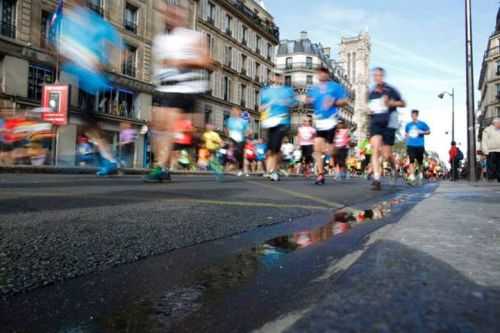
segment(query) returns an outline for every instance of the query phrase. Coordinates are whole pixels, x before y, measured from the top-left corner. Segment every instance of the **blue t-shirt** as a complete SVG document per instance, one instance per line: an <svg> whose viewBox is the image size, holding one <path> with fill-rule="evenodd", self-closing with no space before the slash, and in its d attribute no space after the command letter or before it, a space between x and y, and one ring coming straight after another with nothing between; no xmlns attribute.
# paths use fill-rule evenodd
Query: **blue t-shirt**
<svg viewBox="0 0 500 333"><path fill-rule="evenodd" d="M329 130L335 127L337 123L336 116L338 110L337 106L325 107L325 103L328 98L335 101L347 98L347 93L343 86L333 81L328 81L328 82L314 86L309 90L308 95L311 98L314 110L314 115L316 128L320 131Z"/></svg>
<svg viewBox="0 0 500 333"><path fill-rule="evenodd" d="M289 109L295 105L296 101L294 92L292 88L284 86L268 86L262 91L261 96L260 104L268 107L266 111L262 115L262 124L263 128L272 128L280 125L284 125L288 126L290 123L290 118Z"/></svg>
<svg viewBox="0 0 500 333"><path fill-rule="evenodd" d="M102 72L100 67L107 64L110 57L107 46L112 45L123 50L123 44L119 33L115 30L111 24L107 22L101 17L89 9L78 6L73 9L66 11L62 18L61 23L59 42L57 46L58 50L68 60L63 66L63 70L79 79L79 88L91 94L95 94L99 90L105 90L110 88L110 84Z"/></svg>
<svg viewBox="0 0 500 333"><path fill-rule="evenodd" d="M425 136L423 133L430 130L429 126L425 122L419 121L415 123L412 121L406 125L405 131L408 136L407 141L407 146L412 147L425 147Z"/></svg>
<svg viewBox="0 0 500 333"><path fill-rule="evenodd" d="M229 137L233 140L237 142L243 142L245 138L246 134L248 130L248 121L242 118L231 117L226 120L226 127L228 130Z"/></svg>
<svg viewBox="0 0 500 333"><path fill-rule="evenodd" d="M266 159L267 145L268 144L261 143L263 144L258 144L256 145L256 149L257 161L263 161Z"/></svg>

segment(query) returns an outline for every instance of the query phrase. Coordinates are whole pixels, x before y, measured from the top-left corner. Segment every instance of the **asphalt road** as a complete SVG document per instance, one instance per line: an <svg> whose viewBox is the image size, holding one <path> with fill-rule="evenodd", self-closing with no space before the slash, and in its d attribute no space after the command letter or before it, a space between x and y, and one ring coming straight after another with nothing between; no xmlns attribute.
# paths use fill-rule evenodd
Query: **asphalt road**
<svg viewBox="0 0 500 333"><path fill-rule="evenodd" d="M0 174L0 292L3 296L0 305L0 323L11 332L58 332L83 326L82 332L127 332L211 330L219 326L204 319L224 317L225 310L214 315L209 304L223 304L222 309L231 309L242 297L253 306L255 318L240 326L230 326L237 331L247 331L272 318L279 306L275 304L267 308L259 305L257 294L263 297L279 282L263 278L270 284L263 288L258 276L275 270L282 271L279 280L286 276L292 289L304 279L312 279L315 265L327 265L336 254L340 257L353 250L364 237L391 219L370 224L355 230L318 262L302 257L301 269L292 269L296 264L273 266L272 262L264 262L264 273L259 271L260 256L255 246L275 237L324 225L333 212L346 206L363 208L404 191L413 191L404 186L386 186L384 192L370 192L368 182L361 180L330 182L325 186L318 187L301 178L288 178L279 183L272 183L260 178L244 178L228 177L220 184L209 176L177 176L171 184L144 185L137 176L98 179L92 176L68 175L18 175ZM251 289L239 289L238 293L225 293L243 284ZM399 215L410 208L409 204L400 208ZM149 315L153 313L162 314L154 318L154 326ZM282 301L281 297L273 297L276 303ZM288 267L286 275L281 267ZM391 221L398 219L395 213ZM303 295L304 289L296 292ZM8 318L3 316L8 311Z"/></svg>

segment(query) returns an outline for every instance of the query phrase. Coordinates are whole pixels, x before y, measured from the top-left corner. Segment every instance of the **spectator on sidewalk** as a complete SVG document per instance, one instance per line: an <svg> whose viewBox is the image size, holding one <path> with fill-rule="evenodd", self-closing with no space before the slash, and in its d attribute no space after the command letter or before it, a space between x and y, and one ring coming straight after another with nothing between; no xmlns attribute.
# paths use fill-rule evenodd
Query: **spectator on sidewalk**
<svg viewBox="0 0 500 333"><path fill-rule="evenodd" d="M482 146L482 151L487 155L487 159L488 179L497 179L498 182L500 182L500 117L496 117L493 121L494 122L483 131Z"/></svg>
<svg viewBox="0 0 500 333"><path fill-rule="evenodd" d="M459 169L460 163L463 159L463 154L459 148L457 146L455 141L451 142L451 147L449 151L449 160L451 167L451 173L450 177L451 181L457 181L459 178Z"/></svg>

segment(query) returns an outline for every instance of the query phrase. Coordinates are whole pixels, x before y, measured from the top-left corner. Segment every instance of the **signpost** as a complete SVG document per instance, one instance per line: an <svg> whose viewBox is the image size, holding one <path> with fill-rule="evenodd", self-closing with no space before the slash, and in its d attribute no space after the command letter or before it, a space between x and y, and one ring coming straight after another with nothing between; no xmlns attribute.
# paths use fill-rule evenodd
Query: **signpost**
<svg viewBox="0 0 500 333"><path fill-rule="evenodd" d="M42 120L54 125L54 137L52 141L52 160L54 165L57 165L56 152L56 147L58 127L67 125L68 121L68 115L70 96L70 86L61 84L53 84L49 85L43 85L41 105L43 111L42 114Z"/></svg>

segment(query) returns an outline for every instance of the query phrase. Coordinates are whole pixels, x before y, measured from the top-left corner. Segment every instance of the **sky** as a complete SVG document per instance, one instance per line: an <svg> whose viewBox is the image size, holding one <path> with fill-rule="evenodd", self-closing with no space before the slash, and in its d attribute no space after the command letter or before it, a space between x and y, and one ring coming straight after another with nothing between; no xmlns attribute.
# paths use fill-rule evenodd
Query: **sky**
<svg viewBox="0 0 500 333"><path fill-rule="evenodd" d="M306 1L290 0L264 0L265 8L273 15L280 30L280 39L298 39L301 30L306 30L311 40L332 47L332 57L338 58L339 44L341 36L353 36L363 31L368 31L372 41L371 67L380 66L386 69L388 83L398 88L408 104L406 109L401 110L400 119L405 121L410 119L410 109L420 109L421 120L428 123L433 133L427 139L427 149L438 152L443 160L447 160L447 153L451 140L451 98L440 99L436 97L441 92L455 89L456 117L456 141L465 153L467 147L466 116L465 31L464 0L310 0ZM474 59L474 86L476 93L475 105L478 105L480 95L477 89L482 60L488 38L495 30L496 16L499 4L497 0L472 0L472 12Z"/></svg>

